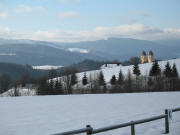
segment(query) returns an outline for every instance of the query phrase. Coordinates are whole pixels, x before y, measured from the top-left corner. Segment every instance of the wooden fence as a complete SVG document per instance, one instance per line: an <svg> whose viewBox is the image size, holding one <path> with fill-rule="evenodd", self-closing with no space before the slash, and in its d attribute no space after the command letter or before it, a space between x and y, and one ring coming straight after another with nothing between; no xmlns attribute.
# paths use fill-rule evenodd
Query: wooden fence
<svg viewBox="0 0 180 135"><path fill-rule="evenodd" d="M165 134L169 133L169 122L168 109L166 109L164 114L157 116L153 117L140 120L133 121L121 124L119 124L111 126L101 128L97 129L94 129L90 126L92 125L88 125L84 128L76 130L60 133L54 134L55 135L71 135L83 133L86 133L86 135L90 135L104 132L112 130L121 128L130 126L131 128L131 135L135 135L135 125L144 123L157 120L161 119L165 119ZM176 108L171 110L173 111L171 112L175 112L180 111L180 108Z"/></svg>

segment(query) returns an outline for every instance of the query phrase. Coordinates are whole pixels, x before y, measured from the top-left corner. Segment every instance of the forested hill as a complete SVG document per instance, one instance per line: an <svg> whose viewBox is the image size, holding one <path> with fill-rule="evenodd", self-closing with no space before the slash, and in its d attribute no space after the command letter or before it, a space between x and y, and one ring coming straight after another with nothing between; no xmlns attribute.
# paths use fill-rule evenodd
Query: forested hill
<svg viewBox="0 0 180 135"><path fill-rule="evenodd" d="M143 50L147 52L152 50L156 59L163 59L163 60L167 59L178 58L180 53L179 41L172 41L166 42L158 41L158 43L154 41L141 40L124 38L110 38L106 40L89 41L83 42L68 43L46 42L41 41L21 40L8 40L0 39L0 62L5 62L23 64L29 64L33 66L52 65L57 66L68 66L72 64L81 62L84 60L89 59L97 61L111 61L115 59L120 61L124 61L132 57L136 56L140 56Z"/></svg>
<svg viewBox="0 0 180 135"><path fill-rule="evenodd" d="M12 63L8 63L0 62L0 75L1 75L5 74L10 76L12 78L10 79L16 80L20 78L20 77L24 75L28 75L30 77L34 78L38 78L46 74L48 72L46 71L37 70L33 69L30 65L21 65Z"/></svg>

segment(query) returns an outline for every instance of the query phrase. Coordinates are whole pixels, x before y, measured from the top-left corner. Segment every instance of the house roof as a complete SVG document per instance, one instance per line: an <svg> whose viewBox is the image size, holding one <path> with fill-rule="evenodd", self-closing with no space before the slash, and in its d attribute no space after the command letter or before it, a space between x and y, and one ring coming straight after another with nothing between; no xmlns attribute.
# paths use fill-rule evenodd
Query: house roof
<svg viewBox="0 0 180 135"><path fill-rule="evenodd" d="M105 62L107 63L103 63L106 64L122 64L119 62Z"/></svg>

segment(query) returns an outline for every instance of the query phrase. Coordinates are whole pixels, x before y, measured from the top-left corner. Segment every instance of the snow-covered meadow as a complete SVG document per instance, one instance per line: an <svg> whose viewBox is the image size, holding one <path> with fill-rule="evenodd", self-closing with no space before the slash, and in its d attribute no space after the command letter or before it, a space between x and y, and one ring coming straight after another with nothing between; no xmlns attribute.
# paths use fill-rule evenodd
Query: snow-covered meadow
<svg viewBox="0 0 180 135"><path fill-rule="evenodd" d="M57 69L59 68L62 68L63 66L58 65L60 66L47 65L43 65L41 66L33 66L33 69L48 70Z"/></svg>
<svg viewBox="0 0 180 135"><path fill-rule="evenodd" d="M20 87L16 89L16 91L19 97L20 96L33 96L37 95L37 94L36 90L37 91L34 87L33 89ZM7 91L1 94L0 93L0 97L6 97L11 96L15 96L15 88L12 88Z"/></svg>
<svg viewBox="0 0 180 135"><path fill-rule="evenodd" d="M128 72L129 69L132 74L133 72L133 65L129 65L131 66L121 66L110 68L106 68L98 70L90 71L86 72L88 78L90 75L93 79L101 70L103 72L105 80L107 81L105 82L109 82L113 75L115 75L118 79L118 75L121 68L123 74L126 75ZM174 63L175 65L176 63L177 70L179 74L180 72L180 58L176 59L175 59L163 61L159 61L159 64L162 71L163 71L167 62L169 62L172 67ZM139 64L140 72L141 70L141 75L147 75L148 77L149 73L149 72L152 66L152 63L146 63L144 64ZM84 72L80 73L77 74L79 81L80 83L83 77L84 73Z"/></svg>
<svg viewBox="0 0 180 135"><path fill-rule="evenodd" d="M173 108L180 107L180 92L163 92L159 93L144 93L122 94L108 94L86 95L73 95L51 96L44 96L22 97L0 97L0 135L48 135L74 129L84 128L86 124L90 124L94 128L98 128L115 124L118 124L131 121L132 120L137 120L154 116L164 114L164 109L169 108ZM163 134L165 128L164 123L164 119L159 120L135 126L137 135L158 135ZM170 131L169 135L180 135L180 112L175 112L177 113L173 113L173 119L170 123ZM130 127L126 127L108 132L102 133L100 135L115 135L119 134L126 135L130 135Z"/></svg>

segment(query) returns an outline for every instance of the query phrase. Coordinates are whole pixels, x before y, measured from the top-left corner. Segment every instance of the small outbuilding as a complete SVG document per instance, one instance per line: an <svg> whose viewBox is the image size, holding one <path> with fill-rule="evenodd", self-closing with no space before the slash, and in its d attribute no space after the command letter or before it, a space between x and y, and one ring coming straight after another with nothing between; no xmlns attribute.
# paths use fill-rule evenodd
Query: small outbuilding
<svg viewBox="0 0 180 135"><path fill-rule="evenodd" d="M102 69L106 68L110 68L122 66L120 62L106 62L108 63L104 63L100 68Z"/></svg>

